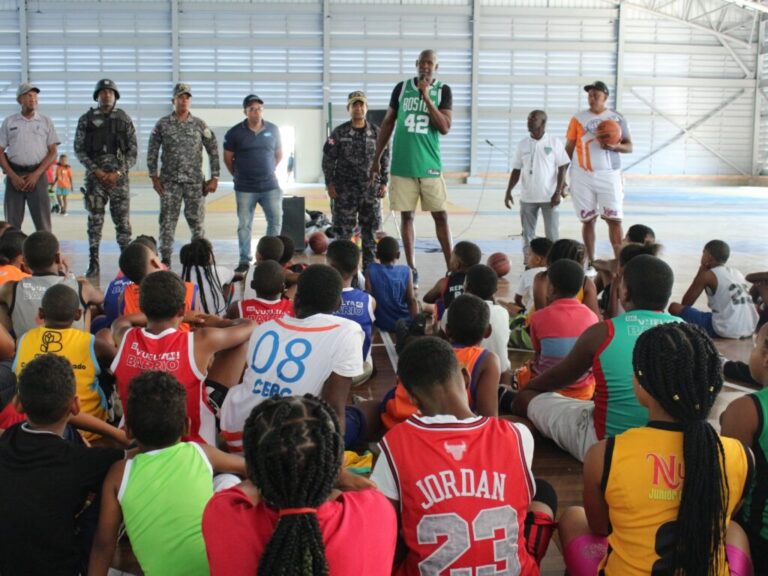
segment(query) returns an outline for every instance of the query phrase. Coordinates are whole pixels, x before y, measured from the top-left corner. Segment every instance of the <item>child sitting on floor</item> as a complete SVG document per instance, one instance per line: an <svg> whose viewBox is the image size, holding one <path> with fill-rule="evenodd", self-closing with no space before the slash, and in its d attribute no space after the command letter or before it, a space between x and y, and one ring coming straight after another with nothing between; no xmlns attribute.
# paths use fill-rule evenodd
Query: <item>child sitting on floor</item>
<svg viewBox="0 0 768 576"><path fill-rule="evenodd" d="M730 256L730 248L726 242L719 240L712 240L705 245L702 253L699 270L691 285L683 296L681 303L674 302L669 305L669 312L705 329L708 335L713 338L731 338L735 339L751 337L755 330L758 320L758 312L748 292L745 278L741 272L733 268L725 266ZM708 306L712 312L704 312L692 307L703 291L706 293Z"/></svg>
<svg viewBox="0 0 768 576"><path fill-rule="evenodd" d="M234 274L231 269L217 265L211 242L204 238L199 238L182 247L179 256L182 267L181 278L185 281L195 284L199 288L200 309L207 314L218 315L223 315L227 308L227 298L231 296L230 285Z"/></svg>
<svg viewBox="0 0 768 576"><path fill-rule="evenodd" d="M17 281L23 278L30 276L30 270L25 263L23 255L23 244L28 235L18 230L10 230L0 235L0 285L10 281Z"/></svg>
<svg viewBox="0 0 768 576"><path fill-rule="evenodd" d="M763 386L761 390L734 400L722 414L720 419L722 435L739 440L745 445L750 447L754 454L756 466L752 481L746 493L744 503L735 518L748 535L756 575L768 573L768 485L768 323L760 329L749 360L749 370L754 381Z"/></svg>
<svg viewBox="0 0 768 576"><path fill-rule="evenodd" d="M752 472L752 456L740 441L719 436L707 419L723 384L719 355L713 343L700 328L682 323L668 323L654 327L640 335L633 350L634 391L638 401L648 409L648 423L596 443L587 453L584 462L584 506L566 510L559 522L564 559L570 575L641 576L647 574L752 575L746 535L730 518L744 496L745 485Z"/></svg>
<svg viewBox="0 0 768 576"><path fill-rule="evenodd" d="M88 572L89 576L106 576L113 558L120 528L123 522L133 551L144 573L171 576L206 575L209 571L201 527L203 511L214 490L213 472L229 473L228 478L218 479L217 484L229 487L239 481L230 474L245 476L245 463L242 458L222 452L211 446L182 442L180 438L189 434L190 423L186 410L186 391L173 375L159 371L146 371L131 381L126 424L129 437L136 439L139 450L132 459L116 463L110 470L104 482L98 528L91 555Z"/></svg>
<svg viewBox="0 0 768 576"><path fill-rule="evenodd" d="M530 250L528 258L528 265L521 275L519 281L515 294L514 304L519 307L522 311L533 305L533 288L534 278L540 273L546 270L547 255L552 246L553 242L547 238L543 237L538 237L531 240L530 245Z"/></svg>
<svg viewBox="0 0 768 576"><path fill-rule="evenodd" d="M376 303L375 298L363 290L353 287L353 281L357 277L360 258L360 250L355 243L350 240L336 240L330 244L326 255L328 264L339 272L342 278L343 286L341 297L341 305L334 315L351 320L359 324L363 330L365 338L362 350L364 365L364 373L359 377L354 379L353 386L357 386L368 380L372 374L373 366L371 355L371 345L373 325L375 318Z"/></svg>
<svg viewBox="0 0 768 576"><path fill-rule="evenodd" d="M375 324L378 329L387 332L395 332L398 320L410 320L414 318L418 311L413 284L412 274L408 266L396 264L400 256L399 245L396 239L391 237L384 237L377 243L376 254L378 262L369 265L365 273L366 290L374 297L378 307Z"/></svg>
<svg viewBox="0 0 768 576"><path fill-rule="evenodd" d="M470 574L477 566L490 566L493 571L502 557L499 553L503 545L505 565L518 574L531 576L539 573L538 565L545 554L554 526L558 498L549 483L534 480L531 470L534 447L533 437L525 426L500 419L477 416L467 402L466 375L449 344L435 337L423 337L408 344L399 358L398 375L420 411L389 431L380 442L382 456L378 458L371 479L399 511L402 540L407 551L405 558L393 573L405 576L424 574L420 567L433 566L438 554L442 559L433 574ZM487 311L485 304L475 297L464 295L453 302L452 311L462 298L475 299Z"/></svg>
<svg viewBox="0 0 768 576"><path fill-rule="evenodd" d="M268 260L255 264L251 284L251 288L255 293L257 297L231 303L227 312L227 318L248 318L259 324L288 315L294 316L293 301L284 296L285 288L285 269L275 261Z"/></svg>
<svg viewBox="0 0 768 576"><path fill-rule="evenodd" d="M480 262L482 255L480 248L474 243L466 241L461 241L454 246L451 254L448 273L435 284L425 295L423 300L426 304L435 304L435 321L438 323L455 298L463 294L466 275L467 270Z"/></svg>
<svg viewBox="0 0 768 576"><path fill-rule="evenodd" d="M269 398L254 408L245 425L243 441L248 480L237 486L215 494L204 511L202 527L212 576L271 574L332 574L336 576L390 576L397 536L397 520L395 511L383 495L374 489L340 492L337 488L342 468L343 439L339 433L336 412L320 399L307 395Z"/></svg>
<svg viewBox="0 0 768 576"><path fill-rule="evenodd" d="M594 312L575 298L582 288L585 276L583 267L571 260L564 259L553 263L546 271L548 283L547 296L548 305L531 316L529 328L535 356L534 360L516 371L515 380L519 389L524 388L531 379L558 364L568 355L579 336L588 328L600 320ZM582 400L591 400L594 392L595 382L591 369L574 383L559 391L561 395Z"/></svg>

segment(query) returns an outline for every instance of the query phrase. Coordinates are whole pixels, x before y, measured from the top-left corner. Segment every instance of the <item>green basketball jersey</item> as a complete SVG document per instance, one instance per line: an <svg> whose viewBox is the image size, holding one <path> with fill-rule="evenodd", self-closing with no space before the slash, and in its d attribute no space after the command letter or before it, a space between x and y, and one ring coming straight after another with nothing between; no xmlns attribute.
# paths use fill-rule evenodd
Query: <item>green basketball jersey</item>
<svg viewBox="0 0 768 576"><path fill-rule="evenodd" d="M745 498L741 512L745 527L751 534L759 535L762 540L768 541L768 421L768 387L750 395L757 409L759 426L754 439L752 447L755 459L755 470L750 487Z"/></svg>
<svg viewBox="0 0 768 576"><path fill-rule="evenodd" d="M127 462L118 496L127 532L134 552L146 576L160 575L165 576L204 576L209 574L208 562L201 528L203 511L213 492L212 468L201 448L196 444L182 442L166 448L137 455Z"/></svg>
<svg viewBox="0 0 768 576"><path fill-rule="evenodd" d="M440 177L442 170L439 133L431 124L427 107L412 77L404 82L400 95L395 126L391 166L391 174L403 177L420 178ZM440 103L443 83L436 79L429 90L429 99L438 107Z"/></svg>

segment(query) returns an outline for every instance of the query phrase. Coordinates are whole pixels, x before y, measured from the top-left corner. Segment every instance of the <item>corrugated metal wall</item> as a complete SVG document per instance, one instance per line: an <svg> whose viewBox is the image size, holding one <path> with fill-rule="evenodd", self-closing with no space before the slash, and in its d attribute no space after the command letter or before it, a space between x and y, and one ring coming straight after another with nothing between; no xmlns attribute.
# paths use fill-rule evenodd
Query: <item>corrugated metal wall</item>
<svg viewBox="0 0 768 576"><path fill-rule="evenodd" d="M119 83L123 105L137 122L142 152L154 121L169 109L170 87L180 79L192 84L197 107L238 107L246 92L259 93L271 107L322 108L330 101L334 125L345 119L346 94L361 87L368 92L372 108L386 108L393 85L413 73L418 52L431 47L440 52L440 77L451 85L454 95L454 122L452 132L442 140L447 171L476 174L506 171L518 140L524 137L527 112L538 107L549 112L549 131L563 135L571 114L587 105L581 85L600 78L615 89L610 102L629 117L636 148L628 163L635 174L748 174L762 169L768 159L768 109L762 83L764 63L757 49L762 40L757 13L717 0L683 0L665 3L639 0L613 4L606 0L368 0L356 2L329 0L209 2L195 0L135 1L48 1L0 0L0 117L16 110L15 85L24 77L41 85L41 106L54 118L64 142L63 149L70 152L76 120L90 104L94 81L107 75Z"/></svg>

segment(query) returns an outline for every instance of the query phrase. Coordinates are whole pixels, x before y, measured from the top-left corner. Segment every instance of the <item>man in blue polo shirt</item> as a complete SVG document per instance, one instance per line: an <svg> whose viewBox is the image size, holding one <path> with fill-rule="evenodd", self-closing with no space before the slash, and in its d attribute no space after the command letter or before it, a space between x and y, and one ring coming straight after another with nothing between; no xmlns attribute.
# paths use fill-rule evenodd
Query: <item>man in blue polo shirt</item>
<svg viewBox="0 0 768 576"><path fill-rule="evenodd" d="M275 236L280 234L282 222L282 193L275 175L275 170L282 158L282 150L280 134L277 126L263 119L263 101L259 96L251 94L245 97L243 104L246 120L234 126L226 133L223 144L225 165L234 178L238 218L239 263L236 272L243 273L247 272L251 258L251 237L253 214L257 204L261 204L267 221L266 235Z"/></svg>

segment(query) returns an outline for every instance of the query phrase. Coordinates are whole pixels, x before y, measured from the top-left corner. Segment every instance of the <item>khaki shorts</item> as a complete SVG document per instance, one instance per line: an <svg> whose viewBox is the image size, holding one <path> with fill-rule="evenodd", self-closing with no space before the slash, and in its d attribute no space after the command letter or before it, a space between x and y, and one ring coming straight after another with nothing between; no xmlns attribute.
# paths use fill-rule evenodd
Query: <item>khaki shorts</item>
<svg viewBox="0 0 768 576"><path fill-rule="evenodd" d="M428 178L417 178L403 177L392 175L391 180L390 206L393 211L415 211L420 199L422 211L437 212L445 211L447 203L447 190L443 176Z"/></svg>
<svg viewBox="0 0 768 576"><path fill-rule="evenodd" d="M542 435L553 440L559 447L568 452L577 459L583 462L585 454L592 445L598 442L594 424L594 402L569 398L557 393L543 393L532 399L527 407L527 416Z"/></svg>

